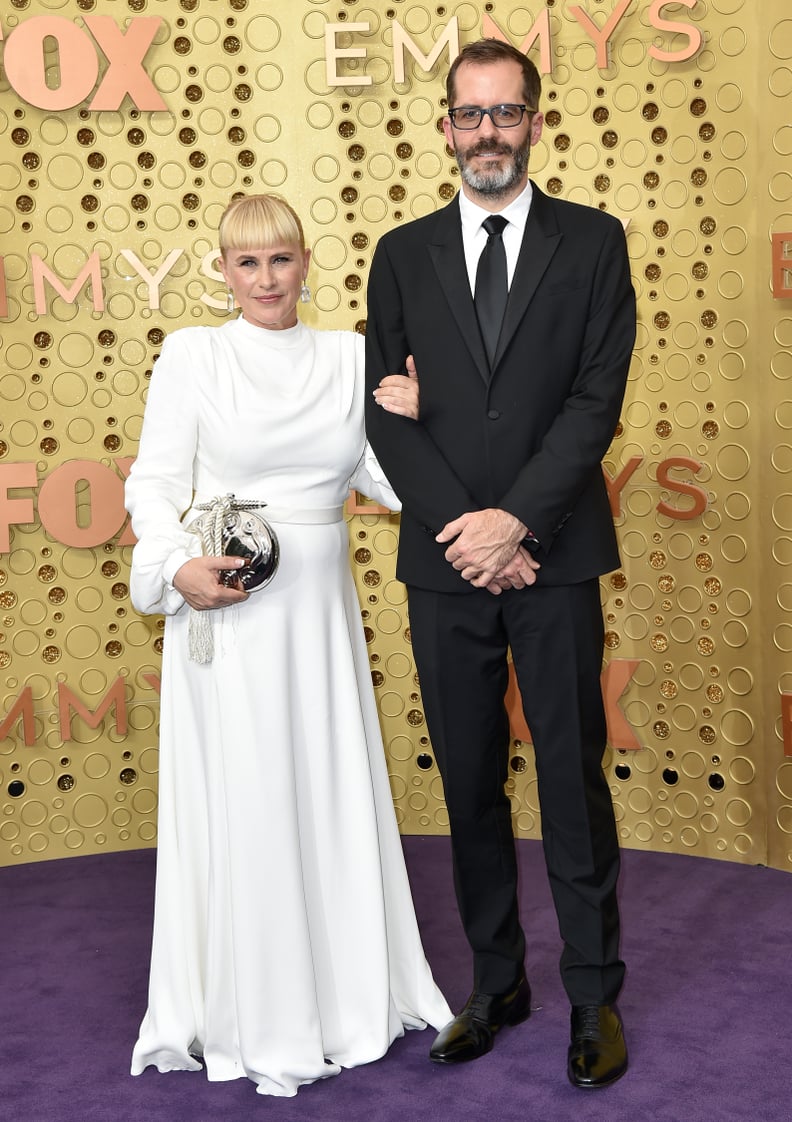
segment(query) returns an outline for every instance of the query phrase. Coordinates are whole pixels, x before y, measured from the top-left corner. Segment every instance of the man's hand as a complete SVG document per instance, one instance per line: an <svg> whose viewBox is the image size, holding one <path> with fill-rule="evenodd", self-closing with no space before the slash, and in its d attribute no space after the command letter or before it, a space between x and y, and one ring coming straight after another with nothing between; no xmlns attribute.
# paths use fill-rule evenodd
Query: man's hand
<svg viewBox="0 0 792 1122"><path fill-rule="evenodd" d="M525 581L526 572L529 567L522 556L516 569L506 569L514 561L521 543L528 534L527 527L516 517L499 508L488 508L480 511L468 512L446 525L436 538L439 543L452 541L444 556L463 577L476 587L488 588L504 569L506 573L506 580L511 582L513 575L527 584L536 579Z"/></svg>
<svg viewBox="0 0 792 1122"><path fill-rule="evenodd" d="M406 360L407 375L389 375L383 378L373 393L376 403L387 411L402 415L414 420L419 418L419 385L417 373L413 356L409 355Z"/></svg>
<svg viewBox="0 0 792 1122"><path fill-rule="evenodd" d="M196 610L205 610L224 607L247 600L248 594L238 582L237 587L228 587L220 583L219 575L221 571L244 567L245 563L242 558L200 556L190 560L179 568L173 578L173 585L181 594L190 607Z"/></svg>
<svg viewBox="0 0 792 1122"><path fill-rule="evenodd" d="M498 572L490 583L486 586L486 590L495 595L499 595L507 589L521 589L536 583L536 572L541 566L527 549L520 545L512 560Z"/></svg>

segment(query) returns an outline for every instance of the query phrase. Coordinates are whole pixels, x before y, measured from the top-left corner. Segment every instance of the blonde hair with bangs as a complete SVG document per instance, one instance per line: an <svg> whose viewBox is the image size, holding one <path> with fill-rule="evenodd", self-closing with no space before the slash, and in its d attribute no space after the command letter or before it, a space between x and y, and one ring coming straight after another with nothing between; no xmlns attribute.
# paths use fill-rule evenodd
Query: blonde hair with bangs
<svg viewBox="0 0 792 1122"><path fill-rule="evenodd" d="M230 250L261 249L280 244L299 247L301 252L305 251L304 233L300 220L293 208L280 196L271 194L236 197L227 207L220 220L218 235L220 251L223 256Z"/></svg>

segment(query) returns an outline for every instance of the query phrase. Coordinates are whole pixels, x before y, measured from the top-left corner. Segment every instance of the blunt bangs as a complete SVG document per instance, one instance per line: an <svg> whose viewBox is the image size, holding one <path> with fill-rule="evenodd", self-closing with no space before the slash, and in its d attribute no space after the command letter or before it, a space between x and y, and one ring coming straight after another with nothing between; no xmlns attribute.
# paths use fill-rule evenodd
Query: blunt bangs
<svg viewBox="0 0 792 1122"><path fill-rule="evenodd" d="M264 248L276 245L298 246L302 252L305 248L303 229L297 214L289 204L278 195L261 195L237 197L229 204L220 220L219 231L219 246L223 255L229 250Z"/></svg>

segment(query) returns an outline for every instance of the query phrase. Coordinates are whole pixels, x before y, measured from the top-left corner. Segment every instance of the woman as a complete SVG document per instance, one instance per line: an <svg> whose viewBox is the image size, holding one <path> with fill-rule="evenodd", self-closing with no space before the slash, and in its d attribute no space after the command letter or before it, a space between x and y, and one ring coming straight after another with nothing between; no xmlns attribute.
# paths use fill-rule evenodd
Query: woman
<svg viewBox="0 0 792 1122"><path fill-rule="evenodd" d="M137 459L127 484L127 504L138 540L132 561L132 599L139 611L167 614L161 689L159 845L149 1003L132 1059L133 1075L154 1064L160 1071L206 1067L209 1080L250 1077L260 1093L291 1097L299 1086L379 1058L406 1027L444 1026L451 1013L432 979L420 942L392 806L356 593L348 566L348 538L341 508L351 485L394 509L398 503L365 445L363 429L363 339L352 332L313 332L296 318L310 259L298 217L283 199L263 195L237 199L225 210L220 226L221 269L242 315L219 328L186 327L167 338L151 383ZM187 527L216 496L257 503L278 537L281 559L270 582L246 592L244 561L202 554L202 539ZM394 375L377 393L383 406L417 418L417 383ZM237 577L220 578L236 565Z"/></svg>

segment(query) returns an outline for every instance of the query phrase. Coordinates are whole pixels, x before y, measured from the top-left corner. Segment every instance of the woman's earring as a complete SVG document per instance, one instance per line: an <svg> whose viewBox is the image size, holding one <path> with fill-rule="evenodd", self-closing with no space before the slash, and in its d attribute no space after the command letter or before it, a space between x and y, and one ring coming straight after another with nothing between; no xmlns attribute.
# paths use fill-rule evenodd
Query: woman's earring
<svg viewBox="0 0 792 1122"><path fill-rule="evenodd" d="M233 291L229 289L227 293L227 310L230 314L230 312L234 311L235 305L234 295Z"/></svg>
<svg viewBox="0 0 792 1122"><path fill-rule="evenodd" d="M306 303L310 302L311 296L311 292L309 286L304 281L301 288L300 295L300 300L302 303Z"/></svg>

